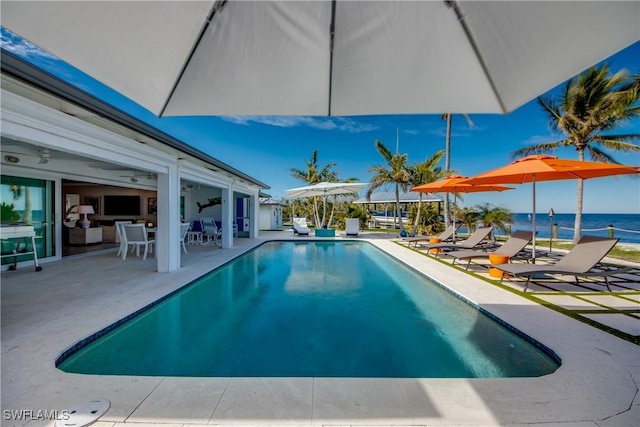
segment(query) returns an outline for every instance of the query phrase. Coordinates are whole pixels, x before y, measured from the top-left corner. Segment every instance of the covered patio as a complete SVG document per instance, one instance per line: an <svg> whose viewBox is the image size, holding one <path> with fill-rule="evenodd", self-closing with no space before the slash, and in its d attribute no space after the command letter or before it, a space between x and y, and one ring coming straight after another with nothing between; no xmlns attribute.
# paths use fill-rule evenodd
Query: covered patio
<svg viewBox="0 0 640 427"><path fill-rule="evenodd" d="M236 236L254 238L258 235L259 207L259 191L269 186L214 158L41 70L29 63L3 50L2 67L2 173L4 187L14 183L18 189L32 182L41 183L40 200L31 203L39 215L19 220L34 226L40 242L47 247L39 255L43 264L77 251L65 247L69 227L80 236L79 245L116 244L114 221L119 220L147 223L156 230L156 271L171 272L180 266L179 225L181 221L191 222L203 217L213 217L222 225L221 248L232 248ZM95 229L91 239L84 238L83 229L74 221L67 221L78 205L93 205L89 219ZM116 198L135 198L134 205L127 211L122 211L122 202L107 202ZM16 209L28 209L25 194L22 208L15 199Z"/></svg>

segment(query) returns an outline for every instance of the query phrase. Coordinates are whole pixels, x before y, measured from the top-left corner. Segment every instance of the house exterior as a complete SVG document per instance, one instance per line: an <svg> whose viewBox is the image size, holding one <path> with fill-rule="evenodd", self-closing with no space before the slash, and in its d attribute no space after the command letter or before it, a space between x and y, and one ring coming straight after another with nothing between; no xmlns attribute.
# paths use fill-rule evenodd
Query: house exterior
<svg viewBox="0 0 640 427"><path fill-rule="evenodd" d="M270 198L260 198L259 219L259 228L263 230L276 229L282 228L283 224L283 209L285 205L282 202L274 200Z"/></svg>
<svg viewBox="0 0 640 427"><path fill-rule="evenodd" d="M232 248L234 223L248 239L258 237L259 191L270 188L266 184L210 156L69 84L41 70L9 52L3 50L1 66L1 178L3 223L18 221L34 225L38 238L38 257L43 262L61 259L68 227L77 228L75 204L92 206L94 213L87 215L94 227L103 228L92 232L73 231L81 239L110 241L113 237L113 221L125 219L146 222L157 228L156 241L157 270L162 273L172 271L180 267L179 225L181 221L193 221L203 217L212 217L222 223L222 248Z"/></svg>

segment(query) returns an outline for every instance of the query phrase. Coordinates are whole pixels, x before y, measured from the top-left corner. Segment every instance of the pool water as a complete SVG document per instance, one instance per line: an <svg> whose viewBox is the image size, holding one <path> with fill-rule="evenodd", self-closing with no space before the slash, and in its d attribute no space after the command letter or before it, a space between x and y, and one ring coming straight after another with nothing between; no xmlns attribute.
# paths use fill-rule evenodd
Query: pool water
<svg viewBox="0 0 640 427"><path fill-rule="evenodd" d="M204 276L128 321L62 355L56 363L65 372L118 375L286 377L413 377L451 378L540 376L553 372L559 364L536 346L408 267L366 242L267 242Z"/></svg>

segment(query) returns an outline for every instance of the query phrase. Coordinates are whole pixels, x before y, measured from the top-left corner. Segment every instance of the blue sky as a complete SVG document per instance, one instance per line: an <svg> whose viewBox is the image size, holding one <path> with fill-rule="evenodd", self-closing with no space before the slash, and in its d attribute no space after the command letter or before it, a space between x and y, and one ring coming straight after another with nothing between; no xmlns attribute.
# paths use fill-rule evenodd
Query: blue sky
<svg viewBox="0 0 640 427"><path fill-rule="evenodd" d="M367 182L372 175L367 171L374 165L382 163L382 159L375 149L374 142L377 138L393 151L399 139L399 152L408 154L410 163L418 162L444 148L446 126L440 115L360 116L354 117L157 117L148 111L95 81L77 70L12 36L2 28L2 47L14 51L39 66L214 157L272 186L267 192L275 198L285 197L284 189L305 185L291 177L290 168L302 169L314 150L318 150L318 164L337 163L335 169L341 178L354 177ZM539 105L533 100L508 115L488 114L471 115L472 127L462 115L454 115L451 143L451 168L463 175L472 176L504 165L512 161L511 154L513 150L536 143L555 141L561 138L549 130L546 118ZM585 180L584 213L640 213L640 178L624 177ZM537 212L546 213L552 207L556 213L574 213L576 205L576 181L554 181L537 183ZM529 212L531 208L531 184L524 184L502 193L482 193L466 195L460 204L464 207L486 202L505 207L515 212ZM633 73L640 73L640 41L605 60L613 71L624 68ZM615 153L614 157L623 164L640 166L640 153ZM640 133L640 119L619 127L615 133ZM575 150L568 148L557 151L555 155L564 158L578 158Z"/></svg>

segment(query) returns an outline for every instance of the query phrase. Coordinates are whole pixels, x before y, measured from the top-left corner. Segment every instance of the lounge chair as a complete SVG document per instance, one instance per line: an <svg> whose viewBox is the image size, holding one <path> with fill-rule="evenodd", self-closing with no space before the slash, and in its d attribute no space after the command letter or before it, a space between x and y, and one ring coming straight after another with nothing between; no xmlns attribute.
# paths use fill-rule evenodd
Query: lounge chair
<svg viewBox="0 0 640 427"><path fill-rule="evenodd" d="M421 245L430 250L428 252L436 257L445 249L455 250L464 249L476 249L486 237L490 234L494 227L490 226L488 227L483 227L479 228L474 232L465 240L448 243L436 243L425 245ZM431 251L431 249L439 249L436 251Z"/></svg>
<svg viewBox="0 0 640 427"><path fill-rule="evenodd" d="M453 257L453 264L455 264L456 260L467 260L468 262L466 268L468 270L471 260L475 258L488 258L491 253L503 255L513 258L517 256L528 244L533 239L533 231L520 230L513 233L505 243L490 252L484 251L476 251L472 250L468 251L455 251L448 254Z"/></svg>
<svg viewBox="0 0 640 427"><path fill-rule="evenodd" d="M297 234L298 236L305 235L309 236L310 232L310 230L307 225L306 220L306 218L293 218L293 222L294 234Z"/></svg>
<svg viewBox="0 0 640 427"><path fill-rule="evenodd" d="M203 245L213 242L215 246L221 244L220 239L222 235L221 229L218 228L214 219L207 217L201 218L203 234Z"/></svg>
<svg viewBox="0 0 640 427"><path fill-rule="evenodd" d="M417 242L428 241L432 238L437 238L441 239L441 242L445 242L449 240L453 237L455 231L460 228L461 224L452 224L446 228L440 235L434 236L420 236L406 237L402 239L407 242L409 247L413 242L415 247L419 243Z"/></svg>
<svg viewBox="0 0 640 427"><path fill-rule="evenodd" d="M532 278L537 274L553 274L574 275L577 285L579 282L578 276L603 276L608 290L611 291L607 276L621 272L621 270L613 270L601 269L598 271L593 269L607 254L616 244L619 239L615 238L607 238L588 236L583 236L580 240L570 251L554 264L543 265L543 264L503 264L491 266L511 275L527 277L524 289L525 293ZM501 281L501 283L504 278L504 274Z"/></svg>
<svg viewBox="0 0 640 427"><path fill-rule="evenodd" d="M346 236L358 236L359 232L360 220L357 218L347 218L345 221L345 232Z"/></svg>

